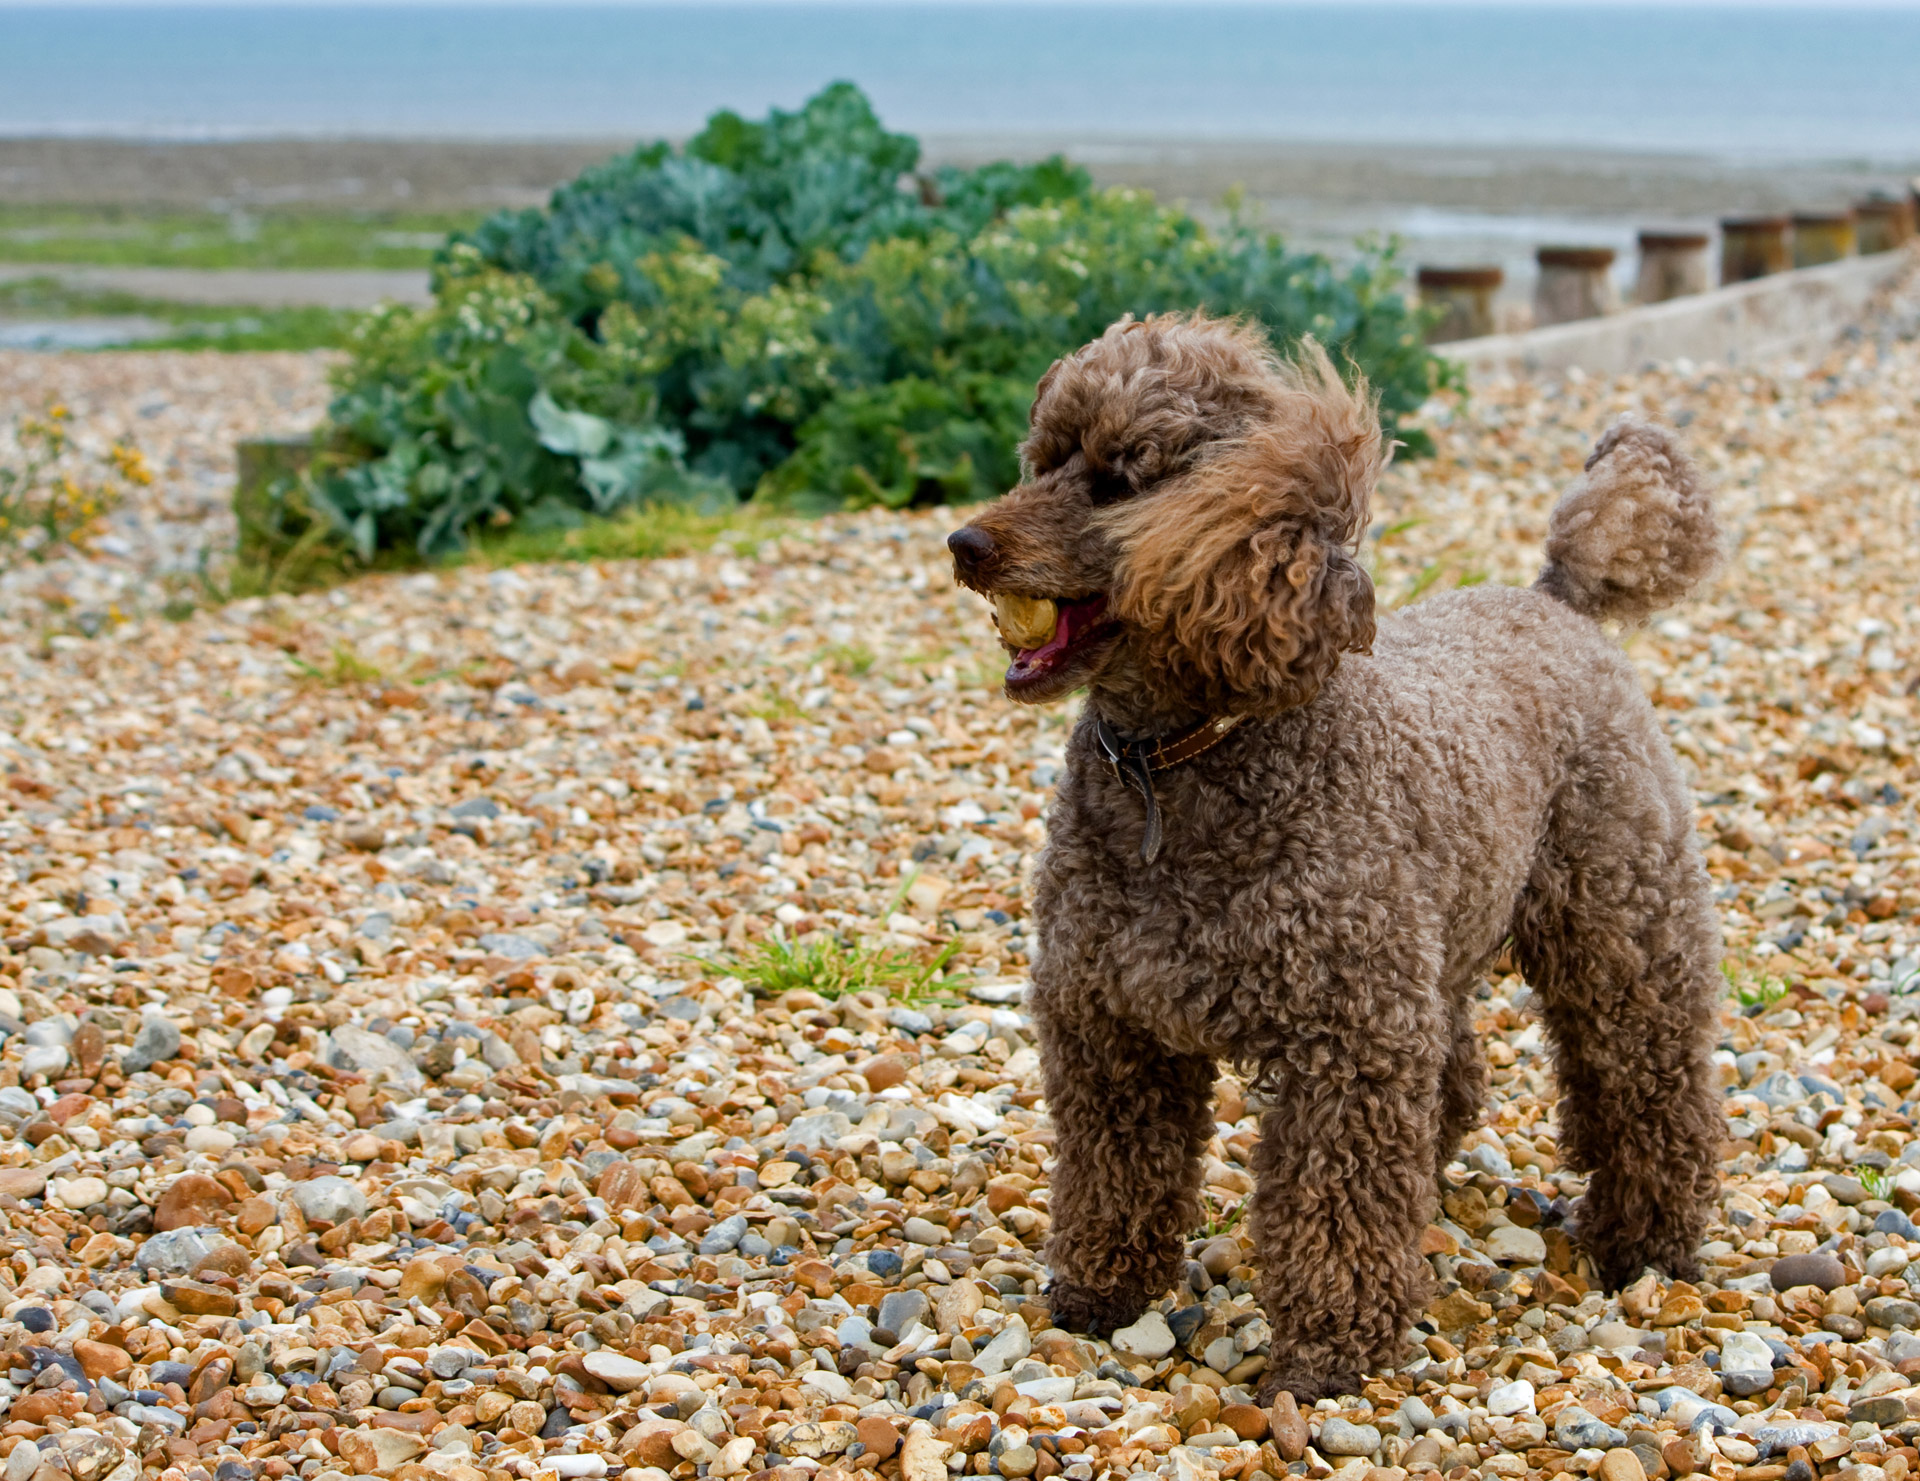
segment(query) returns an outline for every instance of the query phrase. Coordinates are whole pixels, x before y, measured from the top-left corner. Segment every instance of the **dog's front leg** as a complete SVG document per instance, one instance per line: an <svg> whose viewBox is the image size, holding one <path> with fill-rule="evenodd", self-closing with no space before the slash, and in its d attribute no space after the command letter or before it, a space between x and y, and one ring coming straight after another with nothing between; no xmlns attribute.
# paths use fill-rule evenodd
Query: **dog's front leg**
<svg viewBox="0 0 1920 1481"><path fill-rule="evenodd" d="M1173 1053L1140 1031L1105 1014L1069 1015L1041 999L1034 1004L1048 1105L1057 1140L1051 1182L1051 1231L1045 1253L1053 1274L1048 1303L1056 1326L1103 1336L1132 1322L1172 1285L1183 1264L1185 1240L1199 1221L1200 1157L1213 1130L1211 1107L1215 1067L1211 1057Z"/></svg>
<svg viewBox="0 0 1920 1481"><path fill-rule="evenodd" d="M1328 1026L1292 1040L1281 1058L1266 1067L1271 1088L1254 1157L1255 1190L1251 1207L1260 1301L1274 1329L1269 1370L1261 1383L1263 1401L1285 1388L1303 1402L1357 1391L1365 1375L1397 1364L1406 1333L1430 1294L1430 1271L1419 1253L1419 1237L1435 1206L1434 1158L1439 1105L1439 1066L1449 1041L1444 1012L1404 1002L1383 1004L1371 1020Z"/></svg>

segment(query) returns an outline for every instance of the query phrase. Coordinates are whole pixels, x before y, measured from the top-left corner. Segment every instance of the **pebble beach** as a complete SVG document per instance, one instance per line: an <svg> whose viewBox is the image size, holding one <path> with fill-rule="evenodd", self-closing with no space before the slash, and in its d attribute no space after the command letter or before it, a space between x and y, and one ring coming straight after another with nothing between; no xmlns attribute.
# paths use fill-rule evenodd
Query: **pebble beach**
<svg viewBox="0 0 1920 1481"><path fill-rule="evenodd" d="M1422 414L1439 451L1389 471L1368 546L1383 610L1466 581L1532 579L1550 505L1613 416L1633 410L1680 425L1717 487L1730 560L1704 597L1623 638L1687 768L1729 950L1718 1062L1728 1095L1723 1191L1697 1285L1648 1274L1618 1294L1596 1289L1567 1223L1583 1179L1557 1159L1550 1054L1524 984L1497 963L1477 1007L1494 1090L1424 1237L1436 1293L1399 1366L1313 1408L1255 1402L1271 1333L1252 1298L1242 1212L1260 1108L1224 1069L1185 1284L1105 1342L1054 1328L1044 1292L1051 1134L1028 1017L1026 889L1072 713L1010 707L984 603L951 584L943 512L833 516L654 562L432 571L161 616L167 593L226 539L234 438L310 426L326 405L325 359L310 356L0 355L0 400L68 403L85 441L131 436L157 472L90 554L16 564L0 589L0 1459L7 1481L693 1481L940 1481L949 1476L1389 1481L1906 1479L1920 1468L1920 827L1920 608L1920 294L1910 279L1822 362L1488 385ZM778 963L809 948L890 984L833 996L781 986Z"/></svg>

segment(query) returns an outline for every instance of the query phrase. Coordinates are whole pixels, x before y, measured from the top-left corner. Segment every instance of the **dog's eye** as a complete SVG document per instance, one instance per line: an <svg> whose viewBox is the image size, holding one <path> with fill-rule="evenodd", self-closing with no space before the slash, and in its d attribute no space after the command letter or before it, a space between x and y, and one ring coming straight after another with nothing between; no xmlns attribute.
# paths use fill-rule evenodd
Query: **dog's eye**
<svg viewBox="0 0 1920 1481"><path fill-rule="evenodd" d="M1131 495L1133 491L1132 483L1119 470L1096 470L1091 471L1089 486L1090 501L1097 507L1112 504Z"/></svg>

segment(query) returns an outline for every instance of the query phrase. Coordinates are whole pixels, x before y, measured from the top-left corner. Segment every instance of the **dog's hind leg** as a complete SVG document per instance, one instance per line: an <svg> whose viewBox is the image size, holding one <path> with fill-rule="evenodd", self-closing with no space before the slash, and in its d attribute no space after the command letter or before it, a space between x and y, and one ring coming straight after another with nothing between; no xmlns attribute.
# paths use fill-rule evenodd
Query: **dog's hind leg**
<svg viewBox="0 0 1920 1481"><path fill-rule="evenodd" d="M1650 1265L1674 1277L1697 1278L1695 1251L1717 1191L1717 1165L1727 1130L1721 1092L1710 1058L1718 997L1720 941L1694 839L1691 810L1678 782L1645 768L1636 775L1618 759L1560 803L1514 925L1523 972L1537 992L1555 1051L1559 1084L1559 1148L1564 1164L1592 1175L1576 1213L1576 1231L1609 1288L1624 1285Z"/></svg>
<svg viewBox="0 0 1920 1481"><path fill-rule="evenodd" d="M1451 1035L1440 1085L1439 1127L1436 1142L1436 1175L1444 1179L1445 1169L1459 1151L1464 1136L1480 1122L1488 1090L1487 1067L1473 1022L1471 996L1456 1001L1451 1010Z"/></svg>
<svg viewBox="0 0 1920 1481"><path fill-rule="evenodd" d="M1269 1100L1254 1155L1253 1229L1259 1274L1256 1291L1275 1333L1261 1395L1264 1403L1283 1388L1303 1402L1357 1391L1366 1374L1397 1365L1407 1329L1416 1320L1430 1291L1431 1273L1419 1252L1419 1235L1436 1208L1435 1141L1440 1121L1439 1075L1450 1029L1437 991L1328 991L1329 1000L1360 1006L1353 1019L1293 1028L1280 1057L1268 1064Z"/></svg>
<svg viewBox="0 0 1920 1481"><path fill-rule="evenodd" d="M1211 1111L1215 1064L1211 1057L1173 1053L1142 1032L1107 1015L1067 1020L1041 1000L1034 1001L1047 1101L1057 1139L1051 1181L1051 1230L1045 1254L1053 1273L1048 1306L1056 1326L1103 1336L1138 1319L1148 1304L1171 1287L1183 1264L1186 1239L1199 1222L1200 1157L1214 1128Z"/></svg>

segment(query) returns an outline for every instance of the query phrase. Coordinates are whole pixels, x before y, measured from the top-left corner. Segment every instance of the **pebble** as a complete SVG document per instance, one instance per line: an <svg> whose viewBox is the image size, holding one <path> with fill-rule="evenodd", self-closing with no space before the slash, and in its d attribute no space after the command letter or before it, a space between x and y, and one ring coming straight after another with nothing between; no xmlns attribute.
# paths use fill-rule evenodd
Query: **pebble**
<svg viewBox="0 0 1920 1481"><path fill-rule="evenodd" d="M1725 1333L1720 1342L1718 1371L1726 1391L1737 1398L1762 1392L1771 1386L1773 1379L1773 1353L1764 1340L1755 1334L1742 1331Z"/></svg>
<svg viewBox="0 0 1920 1481"><path fill-rule="evenodd" d="M1494 1386L1486 1393L1485 1402L1489 1413L1504 1416L1532 1412L1535 1403L1536 1391L1531 1381L1520 1379L1509 1383Z"/></svg>
<svg viewBox="0 0 1920 1481"><path fill-rule="evenodd" d="M1848 1282L1846 1269L1838 1259L1830 1254L1809 1253L1785 1256L1771 1267L1770 1278L1774 1290L1783 1291L1802 1286L1812 1286L1824 1291L1831 1291Z"/></svg>
<svg viewBox="0 0 1920 1481"><path fill-rule="evenodd" d="M1175 1347L1175 1338L1164 1317L1158 1310L1150 1310L1134 1323L1115 1331L1111 1340L1115 1350L1130 1356L1152 1361L1164 1357Z"/></svg>
<svg viewBox="0 0 1920 1481"><path fill-rule="evenodd" d="M1381 1443L1380 1430L1371 1424L1358 1424L1337 1416L1330 1416L1322 1422L1316 1444L1324 1454L1336 1456L1371 1456L1379 1450Z"/></svg>
<svg viewBox="0 0 1920 1481"><path fill-rule="evenodd" d="M1593 1473L1602 1481L1647 1481L1646 1469L1634 1450L1623 1447L1616 1447L1605 1451Z"/></svg>

